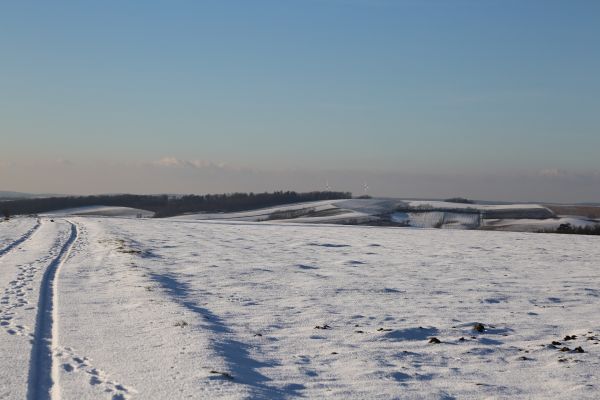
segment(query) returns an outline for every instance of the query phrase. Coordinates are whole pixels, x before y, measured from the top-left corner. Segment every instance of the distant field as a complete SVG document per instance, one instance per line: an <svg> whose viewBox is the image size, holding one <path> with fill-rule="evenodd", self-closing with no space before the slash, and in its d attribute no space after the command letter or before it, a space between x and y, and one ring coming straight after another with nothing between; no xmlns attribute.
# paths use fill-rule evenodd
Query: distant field
<svg viewBox="0 0 600 400"><path fill-rule="evenodd" d="M565 205L546 205L546 207L553 211L556 215L571 215L582 216L592 218L600 218L600 207L596 206L581 206L575 205L571 206Z"/></svg>

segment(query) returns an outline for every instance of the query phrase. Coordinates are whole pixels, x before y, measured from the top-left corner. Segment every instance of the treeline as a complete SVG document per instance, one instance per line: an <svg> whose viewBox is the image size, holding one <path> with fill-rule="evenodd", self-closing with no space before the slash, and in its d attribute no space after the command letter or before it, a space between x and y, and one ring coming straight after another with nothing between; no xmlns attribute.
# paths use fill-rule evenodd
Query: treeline
<svg viewBox="0 0 600 400"><path fill-rule="evenodd" d="M156 212L164 207L168 202L168 196L164 195L159 196L143 195L98 195L96 196L77 196L24 199L5 201L0 203L0 207L3 212L7 212L11 215L36 214L57 210L79 207L100 205L107 206L118 206L138 208Z"/></svg>
<svg viewBox="0 0 600 400"><path fill-rule="evenodd" d="M299 193L292 191L279 191L271 193L241 193L197 195L188 195L180 197L176 199L169 199L167 205L162 209L156 211L156 217L165 217L195 212L230 212L243 211L301 202L325 200L343 199L352 198L351 193L347 192L316 191L314 192Z"/></svg>
<svg viewBox="0 0 600 400"><path fill-rule="evenodd" d="M571 234L588 235L600 235L600 223L593 226L577 227L567 223L566 224L562 224L554 231L551 233Z"/></svg>
<svg viewBox="0 0 600 400"><path fill-rule="evenodd" d="M341 199L351 198L351 193L324 191L301 193L291 191L278 191L271 193L239 193L175 196L161 195L110 195L58 197L15 200L0 202L0 208L2 212L11 215L35 214L70 208L99 205L128 207L142 209L154 212L156 217L165 217L196 212L229 212L242 211L300 202Z"/></svg>
<svg viewBox="0 0 600 400"><path fill-rule="evenodd" d="M476 203L472 200L460 197L452 197L454 198L450 198L443 200L446 202L456 203L465 204L474 204Z"/></svg>

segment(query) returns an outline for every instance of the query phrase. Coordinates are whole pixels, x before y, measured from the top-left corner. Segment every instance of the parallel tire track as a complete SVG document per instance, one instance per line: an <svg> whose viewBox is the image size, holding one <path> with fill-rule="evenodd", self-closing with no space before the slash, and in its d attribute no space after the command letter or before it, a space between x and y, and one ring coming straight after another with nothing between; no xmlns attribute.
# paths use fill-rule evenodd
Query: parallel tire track
<svg viewBox="0 0 600 400"><path fill-rule="evenodd" d="M58 345L58 290L57 281L58 273L61 267L69 257L74 244L78 237L78 229L74 223L67 221L70 225L71 231L69 237L62 247L59 253L47 267L41 282L35 330L30 362L27 400L54 400L60 399L59 372L58 360L54 361L54 351Z"/></svg>
<svg viewBox="0 0 600 400"><path fill-rule="evenodd" d="M41 225L41 221L38 217L36 224L18 239L13 242L2 249L0 249L0 257L3 256L21 244L28 239L38 230Z"/></svg>

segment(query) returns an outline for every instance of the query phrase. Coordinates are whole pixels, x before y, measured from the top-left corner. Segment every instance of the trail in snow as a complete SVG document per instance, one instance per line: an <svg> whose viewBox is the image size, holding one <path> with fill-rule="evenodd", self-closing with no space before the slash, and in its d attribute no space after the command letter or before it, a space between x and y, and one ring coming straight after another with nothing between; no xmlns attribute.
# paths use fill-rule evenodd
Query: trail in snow
<svg viewBox="0 0 600 400"><path fill-rule="evenodd" d="M27 306L29 303L27 296L33 289L31 286L36 273L38 269L36 262L23 264L17 267L18 271L16 277L12 280L8 282L8 286L4 288L0 302L0 326L5 329L8 334L12 335L33 337L33 335L28 327L21 324L16 324L12 321L15 315L15 310ZM38 231L42 224L40 219L37 219L35 225L20 237L0 251L0 257L5 256L18 246L29 239Z"/></svg>
<svg viewBox="0 0 600 400"><path fill-rule="evenodd" d="M126 399L135 390L110 379L109 375L95 366L93 360L83 355L72 347L61 346L58 339L58 272L65 269L62 264L80 249L85 227L75 226L69 221L62 220L47 224L45 219L32 220L16 236L4 241L4 245L10 242L10 249L19 251L6 251L1 259L0 281L3 287L0 297L0 350L3 364L12 368L13 372L0 369L0 399L45 399L61 397L58 391L61 387L52 385L58 382L60 373L65 373L64 379L80 381L82 387L94 388L112 399Z"/></svg>
<svg viewBox="0 0 600 400"><path fill-rule="evenodd" d="M54 359L54 351L58 344L58 312L57 308L58 300L58 283L57 278L59 270L69 256L74 243L77 239L78 235L77 225L67 220L71 227L70 235L57 256L47 267L42 280L39 296L36 324L30 360L28 400L49 399L60 399L60 388L58 380L58 366Z"/></svg>
<svg viewBox="0 0 600 400"><path fill-rule="evenodd" d="M39 222L40 226L31 235L12 251L5 253L0 260L0 284L3 288L0 300L0 324L2 337L0 341L0 352L2 359L12 370L3 371L0 381L0 398L23 399L27 397L28 373L36 323L37 307L42 277L47 267L59 254L69 235L69 226L61 222L56 223L48 223L44 220L38 221L34 219L22 220L28 224L22 224L23 229L17 235L23 237L28 230ZM6 237L6 230L2 235ZM11 241L16 241L14 236Z"/></svg>
<svg viewBox="0 0 600 400"><path fill-rule="evenodd" d="M60 329L70 329L70 313L64 313L63 307L59 307L61 298L55 295L53 305L53 321L58 322L60 315L65 316L67 320L63 319L60 328L58 323L53 324L54 356L52 360L52 376L54 382L60 382L60 397L69 398L80 398L70 394L69 387L74 384L89 398L107 397L113 400L124 400L129 399L131 395L137 393L137 390L130 386L116 381L91 358L83 354L79 350L58 341ZM67 257L71 260L76 260L72 263L77 265L77 257L83 254L89 257L89 253L85 253L89 240L85 224L77 223L77 240L73 243L71 250L73 257ZM68 269L68 273L62 271L61 291L63 295L65 277L71 278L73 271ZM57 291L58 285L54 285L54 290Z"/></svg>
<svg viewBox="0 0 600 400"><path fill-rule="evenodd" d="M40 219L37 219L37 221L35 225L23 235L19 238L8 245L2 249L0 249L0 256L2 256L6 254L24 242L28 239L38 230L41 225Z"/></svg>

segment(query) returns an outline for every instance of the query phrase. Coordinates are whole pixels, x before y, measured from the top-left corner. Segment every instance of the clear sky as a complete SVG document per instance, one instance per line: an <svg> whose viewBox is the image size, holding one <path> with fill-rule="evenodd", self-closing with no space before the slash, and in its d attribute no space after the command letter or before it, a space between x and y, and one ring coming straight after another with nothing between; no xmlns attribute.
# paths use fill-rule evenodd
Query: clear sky
<svg viewBox="0 0 600 400"><path fill-rule="evenodd" d="M327 182L334 189L360 192L365 179L372 194L409 197L458 195L503 200L600 201L600 0L399 0L29 1L19 0L0 3L0 190L63 193L133 192L183 192L200 193L237 190L324 189Z"/></svg>

